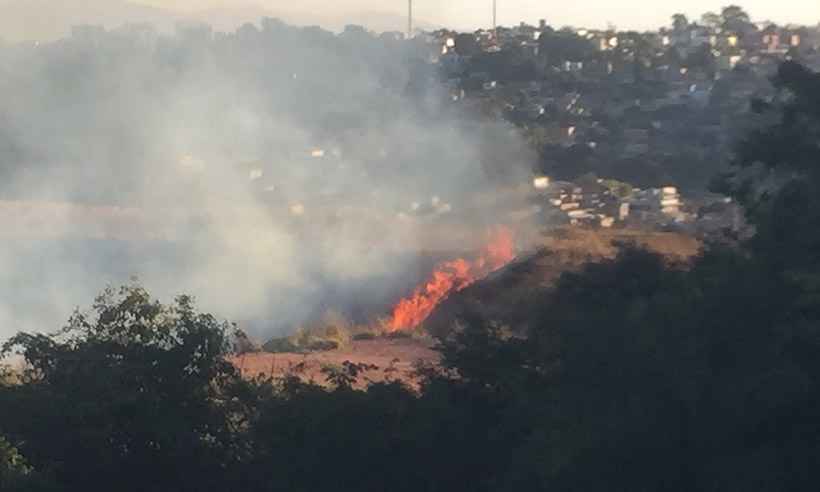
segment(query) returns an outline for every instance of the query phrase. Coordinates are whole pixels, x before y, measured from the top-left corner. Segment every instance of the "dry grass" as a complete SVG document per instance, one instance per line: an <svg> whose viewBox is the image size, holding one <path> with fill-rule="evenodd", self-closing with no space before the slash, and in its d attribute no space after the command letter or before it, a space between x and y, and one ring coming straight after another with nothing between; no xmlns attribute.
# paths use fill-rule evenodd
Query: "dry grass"
<svg viewBox="0 0 820 492"><path fill-rule="evenodd" d="M291 336L272 339L263 346L264 351L271 353L300 353L318 352L332 350L345 350L355 341L363 341L385 339L400 339L405 338L423 341L429 341L429 335L421 326L411 330L395 332L390 328L389 318L380 318L371 323L358 325L350 323L345 317L336 311L327 311L318 321L301 326Z"/></svg>
<svg viewBox="0 0 820 492"><path fill-rule="evenodd" d="M450 332L456 321L469 315L497 322L504 326L511 326L516 333L524 333L528 328L528 316L554 286L557 279L565 272L576 271L585 264L614 258L619 252L618 243L631 243L662 255L672 263L684 263L698 253L702 246L700 242L685 234L666 232L652 232L633 229L595 230L579 228L561 228L545 234L534 232L529 236L528 249L534 253L521 257L503 270L446 299L432 314L425 323L426 330L441 337Z"/></svg>
<svg viewBox="0 0 820 492"><path fill-rule="evenodd" d="M371 340L353 340L343 349L305 353L262 353L246 354L234 357L232 361L245 377L276 378L294 374L304 381L310 381L320 384L327 384L322 369L326 367L339 367L346 361L374 366L377 368L365 371L355 387L362 388L372 382L379 382L395 380L401 381L412 387L417 387L419 380L416 370L417 364L436 366L441 358L429 342L411 338L391 339L382 337Z"/></svg>
<svg viewBox="0 0 820 492"><path fill-rule="evenodd" d="M577 228L567 228L552 231L547 235L542 237L537 245L555 253L569 254L580 258L595 259L613 258L618 252L618 243L631 243L673 259L686 259L698 254L703 244L695 238L681 233L663 232L651 232L635 229L593 230Z"/></svg>

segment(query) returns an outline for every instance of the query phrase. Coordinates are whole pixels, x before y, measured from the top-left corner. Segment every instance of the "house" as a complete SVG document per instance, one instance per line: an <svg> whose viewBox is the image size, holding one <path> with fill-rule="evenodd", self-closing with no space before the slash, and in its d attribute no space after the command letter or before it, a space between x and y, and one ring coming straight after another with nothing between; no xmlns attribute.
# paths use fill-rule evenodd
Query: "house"
<svg viewBox="0 0 820 492"><path fill-rule="evenodd" d="M548 189L550 184L550 179L546 176L536 176L533 180L533 185L536 190L542 191Z"/></svg>

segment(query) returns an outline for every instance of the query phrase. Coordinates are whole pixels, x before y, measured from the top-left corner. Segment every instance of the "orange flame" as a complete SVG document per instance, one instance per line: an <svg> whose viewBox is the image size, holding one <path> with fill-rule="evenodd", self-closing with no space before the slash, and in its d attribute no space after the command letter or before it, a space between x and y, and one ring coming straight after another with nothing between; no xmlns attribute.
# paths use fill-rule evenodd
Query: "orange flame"
<svg viewBox="0 0 820 492"><path fill-rule="evenodd" d="M450 293L460 291L509 263L515 258L513 236L510 230L504 227L498 227L492 232L490 241L477 259L472 262L461 258L438 265L427 283L418 287L411 296L402 300L394 307L392 317L389 323L389 329L394 332L419 326Z"/></svg>

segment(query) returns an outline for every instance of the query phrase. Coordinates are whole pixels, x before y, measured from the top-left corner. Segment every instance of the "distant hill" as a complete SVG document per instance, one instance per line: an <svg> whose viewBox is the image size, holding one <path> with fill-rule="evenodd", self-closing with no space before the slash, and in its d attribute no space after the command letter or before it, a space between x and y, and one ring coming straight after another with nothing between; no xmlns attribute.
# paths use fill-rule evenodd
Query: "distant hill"
<svg viewBox="0 0 820 492"><path fill-rule="evenodd" d="M176 21L183 18L179 14L166 10L125 1L111 0L0 0L0 38L9 41L38 40L51 40L66 36L70 31L71 25L84 24L101 24L107 27L113 27L128 23L150 23L161 29L170 29Z"/></svg>
<svg viewBox="0 0 820 492"><path fill-rule="evenodd" d="M406 27L406 17L384 12L354 12L343 17L326 15L321 13L301 13L289 10L273 10L251 5L210 9L193 13L183 13L122 0L0 0L0 39L10 41L38 40L43 41L58 39L67 35L72 25L83 24L103 25L109 29L128 23L151 23L162 31L170 31L176 22L183 20L198 20L210 24L218 31L231 31L246 22L258 23L262 17L275 17L295 25L318 25L329 30L338 31L348 24L362 25L375 32L392 31L404 31ZM416 27L428 30L437 27L419 20Z"/></svg>
<svg viewBox="0 0 820 492"><path fill-rule="evenodd" d="M231 31L246 22L258 23L261 18L265 17L278 18L290 24L300 26L309 26L318 25L325 29L333 31L341 31L347 25L351 24L364 26L368 29L375 32L396 31L404 32L407 27L406 17L388 12L353 12L344 16L324 14L320 12L305 13L288 9L269 9L256 5L224 7L205 10L191 14L191 18L211 24L218 31ZM438 27L434 25L420 20L415 22L416 28L424 30L432 30Z"/></svg>
<svg viewBox="0 0 820 492"><path fill-rule="evenodd" d="M346 25L351 24L364 26L370 30L378 32L395 31L405 32L407 28L407 20L405 16L386 12L355 12L343 17L336 16L332 17L319 14L310 15L298 14L286 14L282 16L283 20L299 25L319 25L327 29L340 30ZM416 19L414 23L417 29L428 30L433 30L439 27L431 23Z"/></svg>

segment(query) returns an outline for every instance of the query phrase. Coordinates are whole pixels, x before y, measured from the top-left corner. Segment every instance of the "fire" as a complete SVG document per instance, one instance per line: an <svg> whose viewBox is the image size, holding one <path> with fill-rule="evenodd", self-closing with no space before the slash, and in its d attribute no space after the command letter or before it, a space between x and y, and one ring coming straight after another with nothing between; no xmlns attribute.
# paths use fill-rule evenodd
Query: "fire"
<svg viewBox="0 0 820 492"><path fill-rule="evenodd" d="M450 293L460 291L509 263L515 258L513 236L510 230L504 227L497 227L492 232L489 242L476 260L470 261L461 258L438 265L428 282L418 287L411 296L400 301L394 308L388 328L394 332L419 326Z"/></svg>

